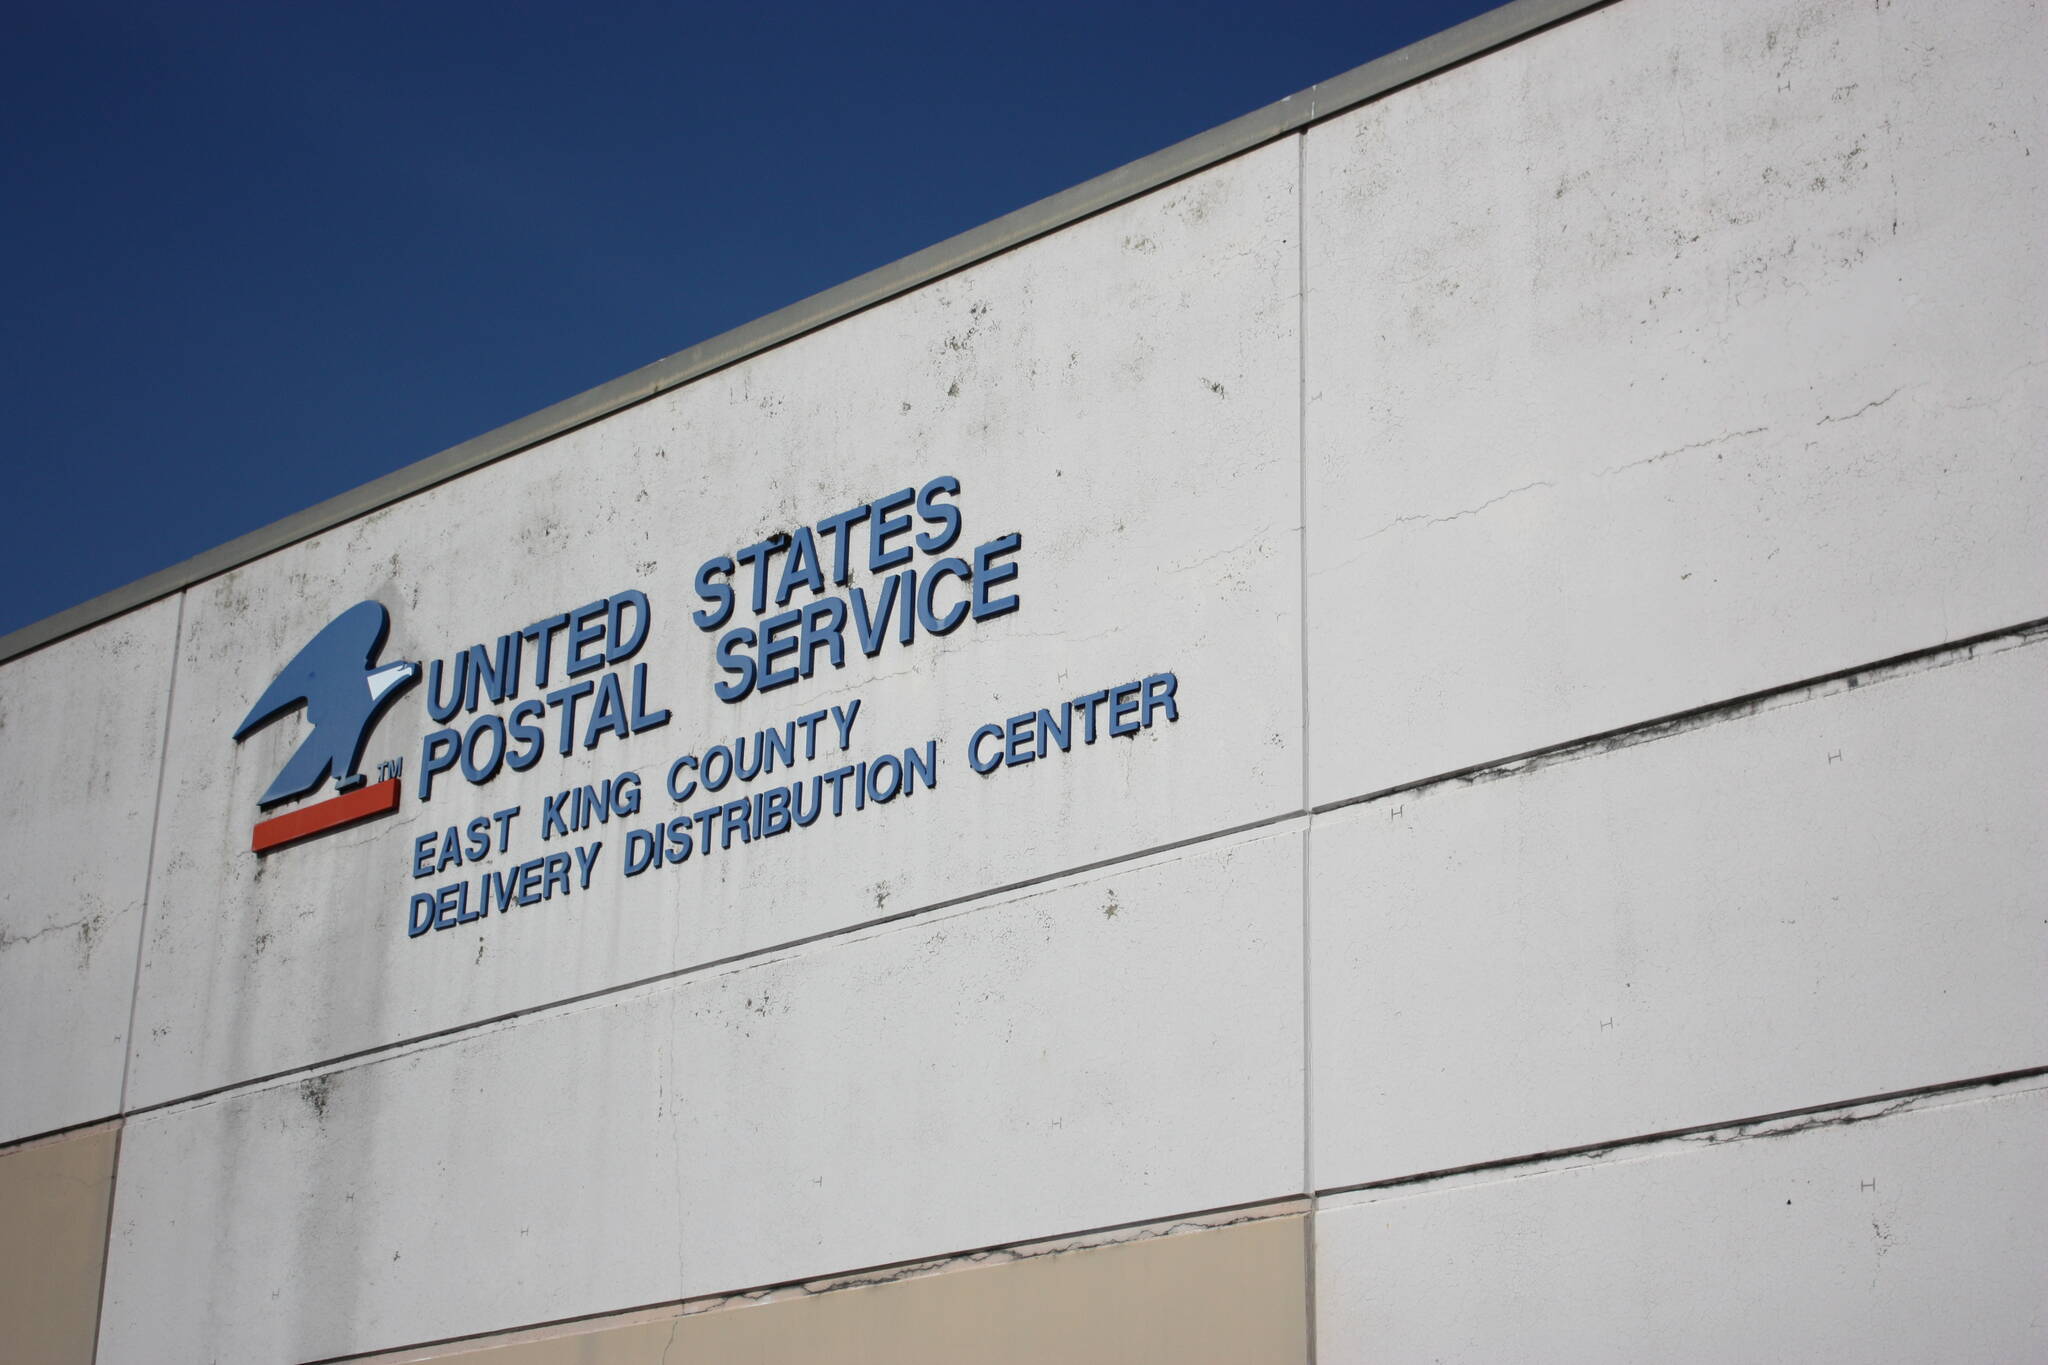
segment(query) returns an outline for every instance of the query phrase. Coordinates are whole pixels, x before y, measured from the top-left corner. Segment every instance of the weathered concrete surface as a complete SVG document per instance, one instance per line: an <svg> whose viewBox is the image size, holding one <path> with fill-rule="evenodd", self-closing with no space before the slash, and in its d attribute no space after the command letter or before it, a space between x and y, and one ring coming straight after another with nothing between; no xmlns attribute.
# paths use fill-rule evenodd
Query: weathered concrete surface
<svg viewBox="0 0 2048 1365"><path fill-rule="evenodd" d="M2048 14L2023 0L1942 5L1766 0L1704 5L1632 0L1589 15L1309 131L1305 166L1306 408L1313 801L1322 804L2048 615L2048 490L2042 436L2048 425L2048 98Z"/></svg>
<svg viewBox="0 0 2048 1365"><path fill-rule="evenodd" d="M2048 859L2048 637L1782 698L1757 713L1612 751L1600 748L1471 784L1454 781L1319 818L1310 837L1315 1179L1326 1189L2048 1065L2048 900L2040 874Z"/></svg>
<svg viewBox="0 0 2048 1365"><path fill-rule="evenodd" d="M132 1120L125 1142L109 1271L101 1361L311 1359L672 1300L1281 1196L1301 1188L1300 841L1287 834L1242 839L860 934L487 1029L327 1073L170 1108Z"/></svg>
<svg viewBox="0 0 2048 1365"><path fill-rule="evenodd" d="M0 667L0 1005L4 1005L5 1036L0 1045L0 1142L108 1117L119 1110L129 1010L142 924L149 849L179 604L170 599Z"/></svg>
<svg viewBox="0 0 2048 1365"><path fill-rule="evenodd" d="M1232 162L846 322L215 580L191 593L158 874L163 914L153 920L142 984L134 1094L153 1103L1244 824L1297 806L1300 780L1294 148L1279 146ZM257 860L246 849L257 797L299 735L287 720L236 748L227 738L272 670L348 603L375 595L394 616L385 658L434 659L631 586L650 594L649 702L674 710L670 725L473 786L444 778L424 808L410 783L398 816ZM690 625L698 564L942 473L959 477L960 550L1020 531L1019 611L881 652L733 706L714 700L713 637ZM660 792L671 759L855 699L862 705L848 762L939 741L938 790L630 881L620 876L620 826L543 844L538 833L543 796L632 769L648 784L647 820L686 813ZM524 810L510 850L481 871L601 836L603 865L589 892L410 941L408 895L480 869L413 882L412 839L515 804ZM980 778L966 768L965 746L977 726L1169 669L1180 676L1179 721ZM413 778L428 725L423 681L382 721L365 759L402 756Z"/></svg>
<svg viewBox="0 0 2048 1365"><path fill-rule="evenodd" d="M2048 1090L2017 1089L1831 1114L1616 1153L1539 1172L1490 1173L1469 1183L1327 1199L1316 1216L1317 1359L1325 1365L1365 1362L1852 1360L1878 1363L2037 1360L2048 1354L2048 1225L2038 1215L2047 1190Z"/></svg>

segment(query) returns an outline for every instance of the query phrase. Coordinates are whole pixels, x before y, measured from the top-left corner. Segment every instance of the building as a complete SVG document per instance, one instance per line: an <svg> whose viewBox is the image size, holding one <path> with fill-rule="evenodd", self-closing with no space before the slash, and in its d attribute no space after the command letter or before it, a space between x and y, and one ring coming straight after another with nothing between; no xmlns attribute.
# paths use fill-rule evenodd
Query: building
<svg viewBox="0 0 2048 1365"><path fill-rule="evenodd" d="M104 1361L1217 1361L2048 1358L2048 826L2047 17L2032 0L1518 3L0 642L1 1311L13 1359Z"/></svg>

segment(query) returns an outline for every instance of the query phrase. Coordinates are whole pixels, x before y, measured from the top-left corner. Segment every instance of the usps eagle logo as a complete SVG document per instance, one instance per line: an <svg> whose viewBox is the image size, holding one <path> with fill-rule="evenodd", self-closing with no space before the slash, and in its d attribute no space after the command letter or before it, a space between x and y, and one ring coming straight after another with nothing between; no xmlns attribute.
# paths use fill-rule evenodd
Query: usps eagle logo
<svg viewBox="0 0 2048 1365"><path fill-rule="evenodd" d="M399 800L398 763L383 764L383 779L372 786L358 768L376 721L421 672L416 661L377 662L389 632L389 615L383 604L369 599L348 608L321 630L288 662L252 707L233 735L238 744L280 717L303 706L308 729L305 736L258 800L264 809L310 794L331 777L341 795L258 824L253 845L257 852L394 810Z"/></svg>

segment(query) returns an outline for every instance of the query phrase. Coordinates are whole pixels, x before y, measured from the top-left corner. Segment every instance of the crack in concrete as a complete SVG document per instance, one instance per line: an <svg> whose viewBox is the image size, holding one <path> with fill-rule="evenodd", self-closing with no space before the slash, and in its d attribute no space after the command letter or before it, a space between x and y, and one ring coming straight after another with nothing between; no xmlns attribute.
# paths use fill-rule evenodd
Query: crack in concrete
<svg viewBox="0 0 2048 1365"><path fill-rule="evenodd" d="M1462 509L1445 515L1413 514L1398 517L1360 539L1370 540L1404 525L1419 522L1426 527L1474 516L1514 496L1538 488L1556 488L1554 480L1540 479L1508 490L1473 507Z"/></svg>
<svg viewBox="0 0 2048 1365"><path fill-rule="evenodd" d="M1758 426L1675 447L1647 457L1611 466L1594 472L1592 477L1602 478L1631 469L1653 464L1688 452L1710 447L1746 437L1760 434L1768 430L1768 426Z"/></svg>
<svg viewBox="0 0 2048 1365"><path fill-rule="evenodd" d="M1555 481L1540 479L1508 490L1475 506L1440 515L1421 513L1398 516L1370 533L1360 537L1353 543L1362 544L1404 526L1419 523L1425 527L1441 524L1477 515L1505 500L1537 488L1556 488ZM1365 556L1365 550L1311 572L1317 576L1343 570Z"/></svg>
<svg viewBox="0 0 2048 1365"><path fill-rule="evenodd" d="M1189 571L1242 551L1249 547L1264 544L1268 538L1268 528L1261 528L1258 533L1234 545L1202 557L1181 563L1161 566L1164 572L1176 574Z"/></svg>
<svg viewBox="0 0 2048 1365"><path fill-rule="evenodd" d="M1739 1141L1776 1139L1825 1128L1849 1126L1910 1111L1920 1106L1929 1096L1915 1095L1902 1098L1880 1108L1854 1109L1806 1115L1790 1119L1765 1120L1757 1123L1699 1133L1681 1135L1680 1141L1706 1146L1716 1146Z"/></svg>
<svg viewBox="0 0 2048 1365"><path fill-rule="evenodd" d="M39 940L50 935L67 932L83 932L95 936L104 925L106 912L102 910L82 916L78 919L51 925L27 934L15 934L0 926L0 951L4 951Z"/></svg>
<svg viewBox="0 0 2048 1365"><path fill-rule="evenodd" d="M1882 398L1867 403L1852 412L1841 416L1825 415L1816 422L1816 426L1853 420L1873 409L1885 405L1904 391L1907 385L1896 388Z"/></svg>

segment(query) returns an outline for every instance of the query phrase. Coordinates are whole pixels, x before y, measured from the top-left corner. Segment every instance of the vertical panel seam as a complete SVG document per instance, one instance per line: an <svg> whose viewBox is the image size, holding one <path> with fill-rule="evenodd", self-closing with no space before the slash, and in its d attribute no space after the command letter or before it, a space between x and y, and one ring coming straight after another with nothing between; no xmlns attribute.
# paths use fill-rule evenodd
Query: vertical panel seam
<svg viewBox="0 0 2048 1365"><path fill-rule="evenodd" d="M1306 207L1308 133L1306 127L1296 134L1297 372L1298 576L1298 617L1301 723L1302 802L1300 951L1301 955L1301 1166L1304 1192L1311 1202L1303 1219L1303 1297L1306 1357L1310 1365L1317 1361L1315 1268L1312 1059L1310 872L1314 815L1311 806L1311 764L1308 573L1309 525L1307 379L1308 356Z"/></svg>
<svg viewBox="0 0 2048 1365"><path fill-rule="evenodd" d="M182 652L182 631L187 592L178 592L169 675L166 688L146 861L135 965L131 983L129 1014L123 1036L123 1060L117 1105L120 1116L110 1165L91 1358L97 1362L105 1317L120 1168L125 1138L128 1087L135 1042L134 1033L138 1013L140 981L146 948L149 910L153 894L153 879L168 763L168 754L179 662Z"/></svg>
<svg viewBox="0 0 2048 1365"><path fill-rule="evenodd" d="M109 1264L111 1257L111 1241L115 1210L114 1206L116 1185L125 1135L125 1120L118 1120L114 1133L113 1151L110 1156L99 1278L95 1300L95 1312L90 1359L96 1362L105 1314Z"/></svg>
<svg viewBox="0 0 2048 1365"><path fill-rule="evenodd" d="M138 1010L140 981L146 946L147 925L153 890L153 879L168 763L168 751L179 663L182 650L182 628L186 594L178 594L169 679L167 685L147 851L137 953L131 987L129 1016L124 1036L124 1052L117 1112L125 1116L134 1045L134 1031Z"/></svg>

